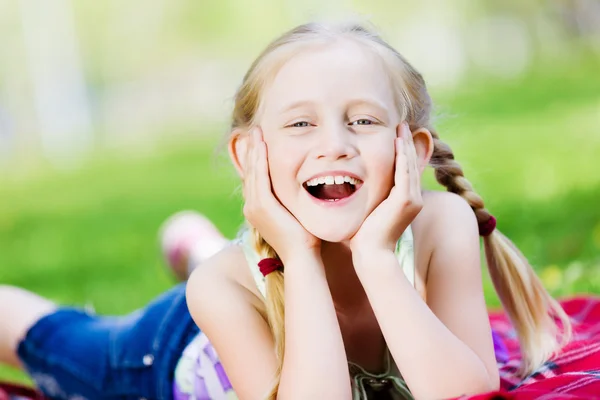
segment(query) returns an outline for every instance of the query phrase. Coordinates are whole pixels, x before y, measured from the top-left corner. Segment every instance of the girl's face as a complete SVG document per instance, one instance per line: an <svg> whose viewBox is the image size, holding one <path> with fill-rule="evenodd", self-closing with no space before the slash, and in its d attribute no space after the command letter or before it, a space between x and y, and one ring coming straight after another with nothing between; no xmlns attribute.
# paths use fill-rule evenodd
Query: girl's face
<svg viewBox="0 0 600 400"><path fill-rule="evenodd" d="M400 122L389 78L375 55L354 42L342 41L336 43L303 51L294 57L282 67L271 84L264 89L261 113L258 118L268 150L268 158L273 190L278 199L310 233L324 241L339 242L349 239L356 233L367 216L388 196L394 181L394 172L396 127Z"/></svg>

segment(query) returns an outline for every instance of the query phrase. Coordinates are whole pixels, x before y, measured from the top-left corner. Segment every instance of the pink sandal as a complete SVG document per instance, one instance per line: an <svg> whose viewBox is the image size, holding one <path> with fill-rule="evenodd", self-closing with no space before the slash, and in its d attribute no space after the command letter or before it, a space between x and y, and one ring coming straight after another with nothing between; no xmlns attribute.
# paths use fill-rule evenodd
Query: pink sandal
<svg viewBox="0 0 600 400"><path fill-rule="evenodd" d="M227 246L229 242L212 222L202 214L194 211L183 211L175 214L167 219L160 228L159 235L163 255L169 267L180 281L186 280L195 267Z"/></svg>

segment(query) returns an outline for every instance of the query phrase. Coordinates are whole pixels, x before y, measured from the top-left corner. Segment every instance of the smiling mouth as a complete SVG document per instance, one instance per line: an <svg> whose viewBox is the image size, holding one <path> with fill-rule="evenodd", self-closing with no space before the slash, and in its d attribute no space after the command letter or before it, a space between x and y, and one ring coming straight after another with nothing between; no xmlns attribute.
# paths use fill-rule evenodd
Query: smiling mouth
<svg viewBox="0 0 600 400"><path fill-rule="evenodd" d="M363 183L359 179L347 176L325 176L321 177L315 178L304 183L303 186L311 196L320 200L332 202L338 201L348 197L355 193L362 184Z"/></svg>

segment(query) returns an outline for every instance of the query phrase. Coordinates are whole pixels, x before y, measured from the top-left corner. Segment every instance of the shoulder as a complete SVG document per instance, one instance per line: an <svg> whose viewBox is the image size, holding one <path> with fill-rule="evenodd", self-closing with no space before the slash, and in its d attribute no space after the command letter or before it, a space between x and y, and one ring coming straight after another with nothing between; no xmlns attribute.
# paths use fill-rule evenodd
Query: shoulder
<svg viewBox="0 0 600 400"><path fill-rule="evenodd" d="M244 304L262 313L264 306L249 270L244 253L240 246L231 245L204 262L195 269L188 279L186 293L187 302L190 312L198 325L207 316L230 307L243 308Z"/></svg>
<svg viewBox="0 0 600 400"><path fill-rule="evenodd" d="M475 215L468 203L461 197L453 193L437 191L428 191L423 193L423 209L412 223L415 245L416 267L422 282L422 288L426 287L433 273L439 272L440 268L447 270L457 268L451 260L460 260L466 254L479 254L479 239L477 223Z"/></svg>
<svg viewBox="0 0 600 400"><path fill-rule="evenodd" d="M427 237L431 242L436 243L450 235L459 235L463 234L472 237L478 237L478 229L475 214L469 204L463 198L456 194L448 192L436 191L427 191L423 193L423 208L415 220L416 229L418 235Z"/></svg>
<svg viewBox="0 0 600 400"><path fill-rule="evenodd" d="M440 192L428 192L424 197L424 208L417 218L421 218L415 228L415 247L421 246L427 252L422 255L422 266L424 273L428 304L433 304L456 294L455 290L470 292L467 288L471 288L470 293L479 293L481 289L481 260L480 241L475 214L467 202L456 194Z"/></svg>

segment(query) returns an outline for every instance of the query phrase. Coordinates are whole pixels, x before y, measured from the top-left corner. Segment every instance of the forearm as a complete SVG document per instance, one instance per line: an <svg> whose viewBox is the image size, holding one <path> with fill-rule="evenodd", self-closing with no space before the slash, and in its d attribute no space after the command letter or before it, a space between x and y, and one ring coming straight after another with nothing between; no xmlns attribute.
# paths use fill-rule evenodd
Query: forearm
<svg viewBox="0 0 600 400"><path fill-rule="evenodd" d="M451 332L436 316L422 299L406 278L393 252L392 251L369 252L368 256L356 256L355 265L360 280L363 285L392 355L411 391L418 398L444 398L482 392L494 388L483 362L476 353ZM435 377L436 385L431 384L431 376Z"/></svg>
<svg viewBox="0 0 600 400"><path fill-rule="evenodd" d="M335 310L320 258L307 255L285 263L285 353L278 397L284 399L307 399L312 398L351 399L351 388L345 351L340 329Z"/></svg>

